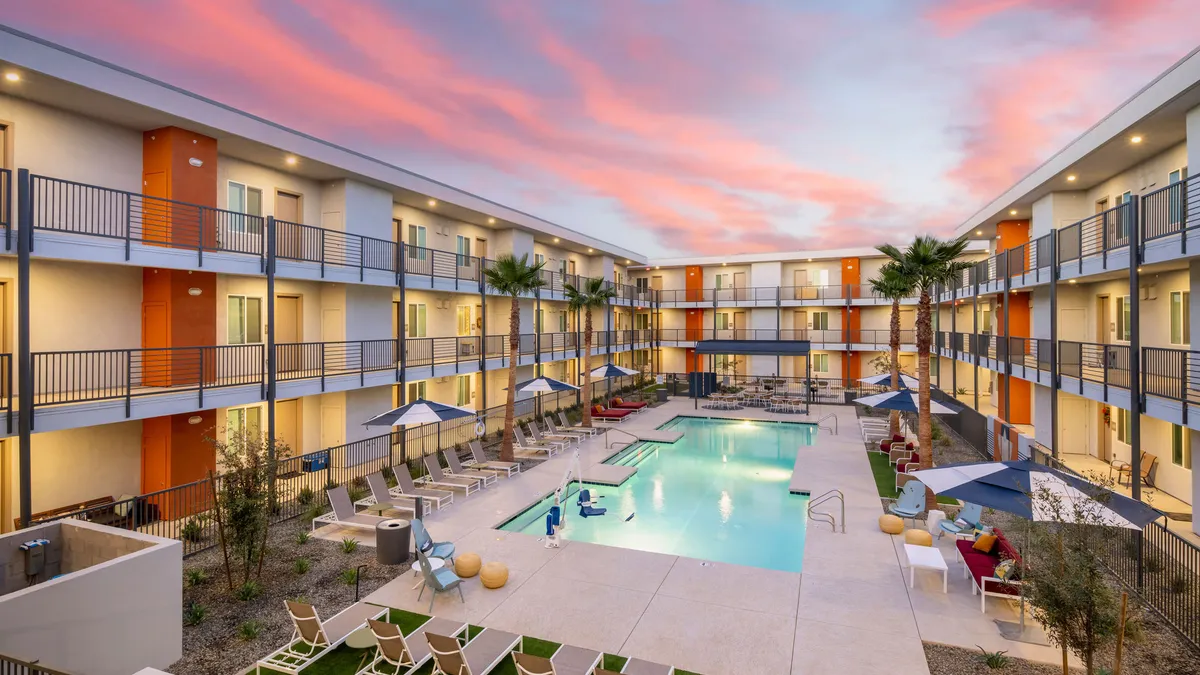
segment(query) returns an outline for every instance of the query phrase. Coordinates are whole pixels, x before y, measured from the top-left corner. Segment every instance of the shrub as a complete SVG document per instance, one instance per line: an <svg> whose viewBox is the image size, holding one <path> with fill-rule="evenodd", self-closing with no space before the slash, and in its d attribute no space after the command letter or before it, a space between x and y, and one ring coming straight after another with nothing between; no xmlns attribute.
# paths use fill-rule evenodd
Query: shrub
<svg viewBox="0 0 1200 675"><path fill-rule="evenodd" d="M203 569L193 568L185 571L185 582L187 587L194 587L207 582L209 578L207 573Z"/></svg>
<svg viewBox="0 0 1200 675"><path fill-rule="evenodd" d="M334 479L330 478L327 481L324 487L325 490L330 490L335 489L341 485Z"/></svg>
<svg viewBox="0 0 1200 675"><path fill-rule="evenodd" d="M261 573L261 560L265 555L264 545L273 507L270 486L277 473L275 457L286 457L289 453L287 446L277 442L273 444L256 431L229 429L225 441L209 439L214 448L218 463L224 467L217 501L228 551L226 562L227 574L232 577L235 567L244 583Z"/></svg>
<svg viewBox="0 0 1200 675"><path fill-rule="evenodd" d="M1180 594L1187 593L1191 585L1189 579L1180 575L1176 575L1169 581L1169 588L1173 593Z"/></svg>
<svg viewBox="0 0 1200 675"><path fill-rule="evenodd" d="M358 541L352 537L347 536L342 539L341 546L343 553L348 554L354 553L357 549L358 545Z"/></svg>
<svg viewBox="0 0 1200 675"><path fill-rule="evenodd" d="M239 639L243 641L248 641L257 638L261 633L263 629L262 623L257 620L248 620L238 626L237 634Z"/></svg>
<svg viewBox="0 0 1200 675"><path fill-rule="evenodd" d="M350 483L350 487L361 490L366 490L368 486L365 476L356 476L352 478Z"/></svg>
<svg viewBox="0 0 1200 675"><path fill-rule="evenodd" d="M990 669L1005 669L1011 662L1011 658L1006 656L1006 651L989 652L977 644L981 652L979 659L984 664Z"/></svg>
<svg viewBox="0 0 1200 675"><path fill-rule="evenodd" d="M263 586L257 581L252 579L247 581L235 589L234 594L239 601L246 602L250 601L258 597L263 591Z"/></svg>
<svg viewBox="0 0 1200 675"><path fill-rule="evenodd" d="M202 540L204 533L204 525L207 519L205 516L195 516L187 520L182 527L180 535L183 541L192 542L198 542Z"/></svg>
<svg viewBox="0 0 1200 675"><path fill-rule="evenodd" d="M389 466L390 467L384 467L381 472L387 483L389 487L395 487L397 483L394 472L393 468Z"/></svg>
<svg viewBox="0 0 1200 675"><path fill-rule="evenodd" d="M304 513L303 516L304 521L310 523L316 518L322 515L325 511L324 505L319 504L311 504Z"/></svg>
<svg viewBox="0 0 1200 675"><path fill-rule="evenodd" d="M194 626L198 625L204 621L207 615L207 607L193 601L183 608L183 624L186 626Z"/></svg>
<svg viewBox="0 0 1200 675"><path fill-rule="evenodd" d="M367 489L356 486L351 486L347 491L349 498L352 503L364 499L368 493Z"/></svg>
<svg viewBox="0 0 1200 675"><path fill-rule="evenodd" d="M296 559L294 562L293 569L296 574L302 575L307 573L311 567L311 561L307 558L302 557Z"/></svg>
<svg viewBox="0 0 1200 675"><path fill-rule="evenodd" d="M295 541L299 545L305 545L311 540L312 536L311 532L308 530L301 530L296 533Z"/></svg>
<svg viewBox="0 0 1200 675"><path fill-rule="evenodd" d="M306 506L314 502L315 494L311 487L307 486L303 486L299 491L296 498L298 503Z"/></svg>
<svg viewBox="0 0 1200 675"><path fill-rule="evenodd" d="M1159 554L1146 548L1143 553L1143 564L1145 571L1152 574L1160 572L1164 569L1163 562Z"/></svg>
<svg viewBox="0 0 1200 675"><path fill-rule="evenodd" d="M355 585L358 580L358 570L355 568L348 568L341 571L338 579L347 585Z"/></svg>

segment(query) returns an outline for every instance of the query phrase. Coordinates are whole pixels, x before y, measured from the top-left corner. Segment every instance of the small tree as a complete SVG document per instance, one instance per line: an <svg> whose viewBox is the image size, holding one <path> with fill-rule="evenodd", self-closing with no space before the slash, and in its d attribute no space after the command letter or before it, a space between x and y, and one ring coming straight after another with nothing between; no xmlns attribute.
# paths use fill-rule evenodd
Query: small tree
<svg viewBox="0 0 1200 675"><path fill-rule="evenodd" d="M1104 518L1103 505L1109 492L1099 488L1094 491L1094 500L1070 499L1043 486L1030 495L1034 512L1042 515L1042 521L1030 524L1028 542L1024 553L1023 594L1030 604L1033 616L1043 625L1051 642L1063 649L1063 674L1068 674L1067 652L1073 652L1084 662L1088 675L1095 673L1095 653L1116 639L1120 621L1120 597L1107 578L1108 573L1095 552L1102 549L1115 534Z"/></svg>
<svg viewBox="0 0 1200 675"><path fill-rule="evenodd" d="M239 572L242 584L261 576L261 563L265 550L270 516L274 506L273 481L276 470L276 457L285 456L290 451L286 445L276 442L273 454L269 440L255 430L229 429L224 440L208 439L215 449L223 472L220 478L217 499L220 516L222 543L232 553L232 560L226 556L227 577L232 578L234 569Z"/></svg>

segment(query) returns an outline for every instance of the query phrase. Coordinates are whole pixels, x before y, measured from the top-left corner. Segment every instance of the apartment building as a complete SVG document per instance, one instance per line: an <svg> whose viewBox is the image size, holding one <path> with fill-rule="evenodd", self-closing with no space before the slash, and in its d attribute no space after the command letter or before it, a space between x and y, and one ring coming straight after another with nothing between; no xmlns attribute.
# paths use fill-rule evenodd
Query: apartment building
<svg viewBox="0 0 1200 675"><path fill-rule="evenodd" d="M249 426L268 431L287 444L291 456L329 449L328 462L347 465L378 459L353 443L382 433L361 421L417 396L483 410L505 401L510 301L483 284L483 272L496 256L509 253L545 263L540 292L520 299L519 378L543 374L573 382L580 373L582 319L568 310L563 285L596 276L614 285L618 296L596 318L595 357L631 365L635 348L649 349L649 334L633 330L636 308L649 305L649 294L625 283L628 266L646 262L639 254L133 73L6 29L0 47L0 382L3 386L0 451L0 529L121 496L150 494L195 482L219 467L208 438ZM141 519L176 517L181 514L139 513Z"/></svg>

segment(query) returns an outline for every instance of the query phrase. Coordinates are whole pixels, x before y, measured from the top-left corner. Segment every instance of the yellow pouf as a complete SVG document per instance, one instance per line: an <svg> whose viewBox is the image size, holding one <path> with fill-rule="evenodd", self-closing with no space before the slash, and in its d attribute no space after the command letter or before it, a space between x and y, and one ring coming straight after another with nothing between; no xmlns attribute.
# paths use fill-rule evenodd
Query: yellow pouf
<svg viewBox="0 0 1200 675"><path fill-rule="evenodd" d="M479 574L482 585L486 588L493 589L497 589L503 587L506 583L508 579L508 569L506 565L502 563L493 561L483 565Z"/></svg>
<svg viewBox="0 0 1200 675"><path fill-rule="evenodd" d="M886 533L894 535L899 534L904 530L903 520L897 516L890 514L884 514L879 517L878 521L880 530Z"/></svg>
<svg viewBox="0 0 1200 675"><path fill-rule="evenodd" d="M455 559L454 570L458 577L467 578L473 577L479 573L482 563L480 556L472 552L461 554Z"/></svg>
<svg viewBox="0 0 1200 675"><path fill-rule="evenodd" d="M932 536L928 531L917 529L910 529L904 532L905 543L918 546L933 546Z"/></svg>

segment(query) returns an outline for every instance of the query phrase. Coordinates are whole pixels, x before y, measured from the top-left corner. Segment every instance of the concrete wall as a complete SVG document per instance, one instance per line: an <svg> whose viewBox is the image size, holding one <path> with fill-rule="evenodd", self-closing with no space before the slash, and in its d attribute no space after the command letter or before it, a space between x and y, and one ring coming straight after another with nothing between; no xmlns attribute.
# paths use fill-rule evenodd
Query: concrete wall
<svg viewBox="0 0 1200 675"><path fill-rule="evenodd" d="M182 656L182 544L177 541L81 522L62 522L60 532L64 542L64 558L103 560L84 569L0 597L0 652L29 660L38 659L44 666L68 672L101 675L126 675L147 666L167 668ZM28 530L1 536L0 541L29 539ZM123 542L146 547L114 557L109 555L132 547Z"/></svg>

